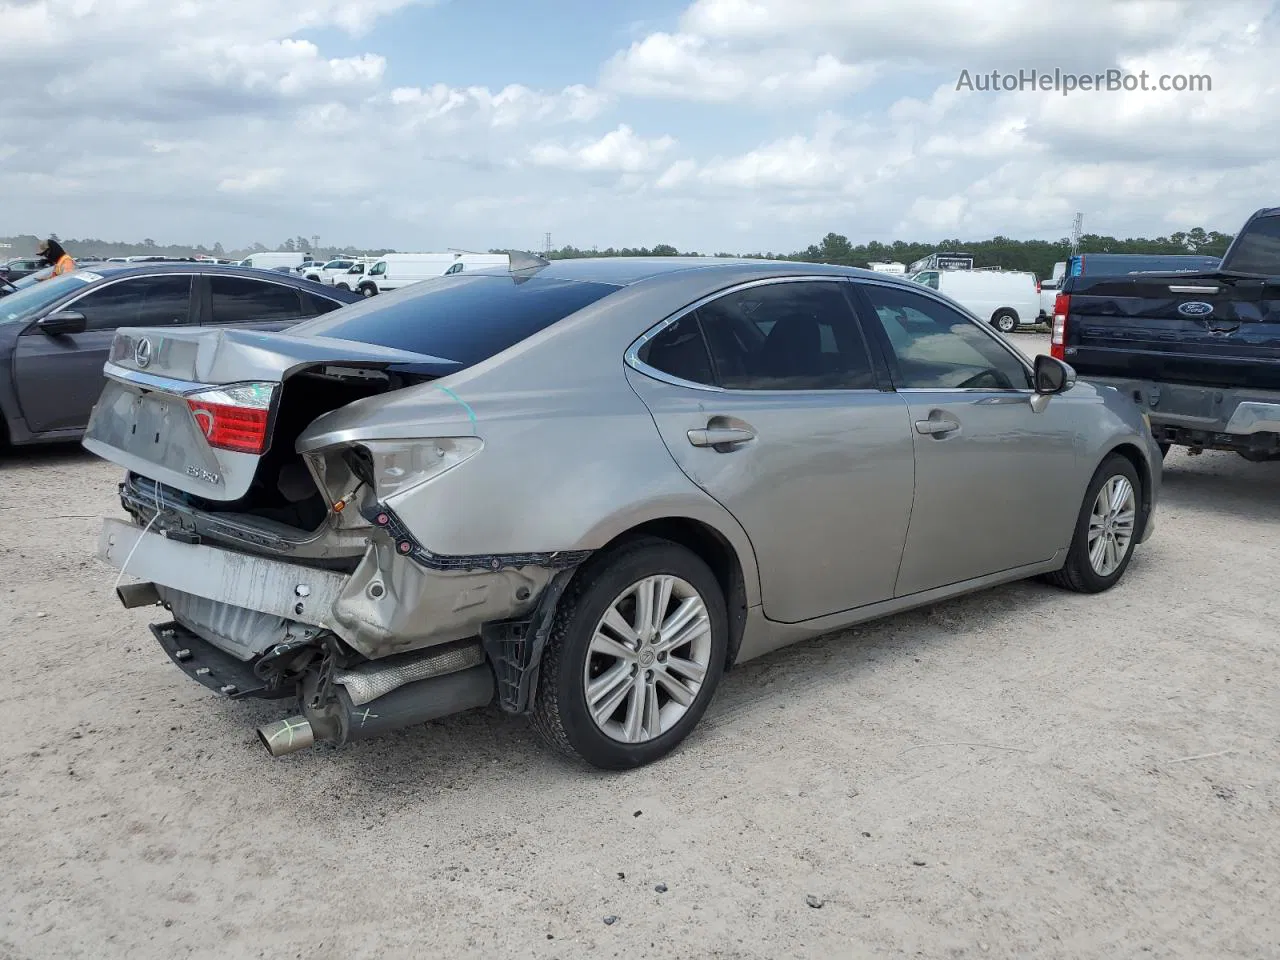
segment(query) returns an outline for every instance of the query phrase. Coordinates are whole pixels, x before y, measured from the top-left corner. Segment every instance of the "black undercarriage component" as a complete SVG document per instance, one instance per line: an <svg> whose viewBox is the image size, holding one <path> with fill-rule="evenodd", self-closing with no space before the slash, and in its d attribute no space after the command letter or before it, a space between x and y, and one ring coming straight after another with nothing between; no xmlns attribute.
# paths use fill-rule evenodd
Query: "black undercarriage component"
<svg viewBox="0 0 1280 960"><path fill-rule="evenodd" d="M480 629L481 641L492 665L497 684L498 703L503 710L510 713L527 713L531 708L540 669L542 653L552 625L557 604L575 570L567 569L558 572L544 589L530 617L525 619L496 621L483 624Z"/></svg>
<svg viewBox="0 0 1280 960"><path fill-rule="evenodd" d="M1189 447L1193 449L1209 449L1236 452L1250 460L1264 461L1280 457L1280 433L1233 434L1189 429L1184 427L1152 423L1152 433L1157 442Z"/></svg>
<svg viewBox="0 0 1280 960"><path fill-rule="evenodd" d="M573 568L583 562L592 552L585 550L482 555L448 555L434 554L417 541L394 511L383 505L375 504L370 512L361 514L371 523L386 530L395 542L397 553L410 559L429 569L458 571L481 570L495 571L526 566L540 566L556 569Z"/></svg>
<svg viewBox="0 0 1280 960"><path fill-rule="evenodd" d="M296 692L293 684L273 684L256 675L253 664L241 661L204 640L176 622L149 625L150 630L173 662L191 678L221 696L233 699L255 698L266 699L281 699L293 696Z"/></svg>

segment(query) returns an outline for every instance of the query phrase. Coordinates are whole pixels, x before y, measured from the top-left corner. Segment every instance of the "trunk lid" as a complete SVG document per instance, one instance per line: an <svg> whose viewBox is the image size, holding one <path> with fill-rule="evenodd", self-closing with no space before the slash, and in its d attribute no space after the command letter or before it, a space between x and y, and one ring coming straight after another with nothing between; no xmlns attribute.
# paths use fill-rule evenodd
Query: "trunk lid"
<svg viewBox="0 0 1280 960"><path fill-rule="evenodd" d="M1195 274L1170 274L1075 280L1067 289L1070 297L1065 358L1083 376L1110 376L1232 388L1280 389L1280 281L1218 272Z"/></svg>
<svg viewBox="0 0 1280 960"><path fill-rule="evenodd" d="M247 495L260 463L276 442L292 445L296 434L276 436L280 422L297 418L280 416L285 381L303 372L325 374L337 383L406 377L413 383L448 374L462 365L453 361L355 341L237 329L122 328L117 332L104 371L108 382L91 416L83 444L89 451L130 471L210 501L235 501ZM262 436L260 448L244 440L251 434Z"/></svg>

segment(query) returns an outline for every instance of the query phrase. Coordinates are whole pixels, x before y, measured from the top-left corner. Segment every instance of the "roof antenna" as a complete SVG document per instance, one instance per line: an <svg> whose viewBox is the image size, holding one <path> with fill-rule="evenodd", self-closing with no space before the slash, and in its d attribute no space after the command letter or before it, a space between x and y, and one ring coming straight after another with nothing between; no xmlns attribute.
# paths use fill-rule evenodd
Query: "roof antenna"
<svg viewBox="0 0 1280 960"><path fill-rule="evenodd" d="M511 273L536 270L544 268L550 265L550 261L538 255L516 250L507 250L510 264L509 269Z"/></svg>

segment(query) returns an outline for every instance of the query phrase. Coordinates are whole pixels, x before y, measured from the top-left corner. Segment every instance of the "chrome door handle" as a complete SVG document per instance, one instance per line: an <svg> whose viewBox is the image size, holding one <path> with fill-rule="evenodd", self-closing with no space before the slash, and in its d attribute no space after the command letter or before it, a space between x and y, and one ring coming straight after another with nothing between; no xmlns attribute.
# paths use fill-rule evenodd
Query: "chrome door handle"
<svg viewBox="0 0 1280 960"><path fill-rule="evenodd" d="M959 430L960 425L957 421L950 419L928 419L915 421L915 427L918 433L933 436L948 434Z"/></svg>
<svg viewBox="0 0 1280 960"><path fill-rule="evenodd" d="M689 430L687 434L690 443L696 447L731 447L745 443L755 438L755 433L749 429L720 427L709 427Z"/></svg>

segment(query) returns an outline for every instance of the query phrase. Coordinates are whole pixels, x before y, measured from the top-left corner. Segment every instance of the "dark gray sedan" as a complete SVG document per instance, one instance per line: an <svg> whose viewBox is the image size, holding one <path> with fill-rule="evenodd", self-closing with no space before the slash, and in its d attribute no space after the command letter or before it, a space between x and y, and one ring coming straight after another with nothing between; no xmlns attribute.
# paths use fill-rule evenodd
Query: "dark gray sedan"
<svg viewBox="0 0 1280 960"><path fill-rule="evenodd" d="M104 384L102 372L117 327L245 327L275 331L362 299L357 293L320 287L303 279L262 271L187 262L175 263L104 264L25 286L0 300L0 444L74 440L81 435Z"/></svg>

